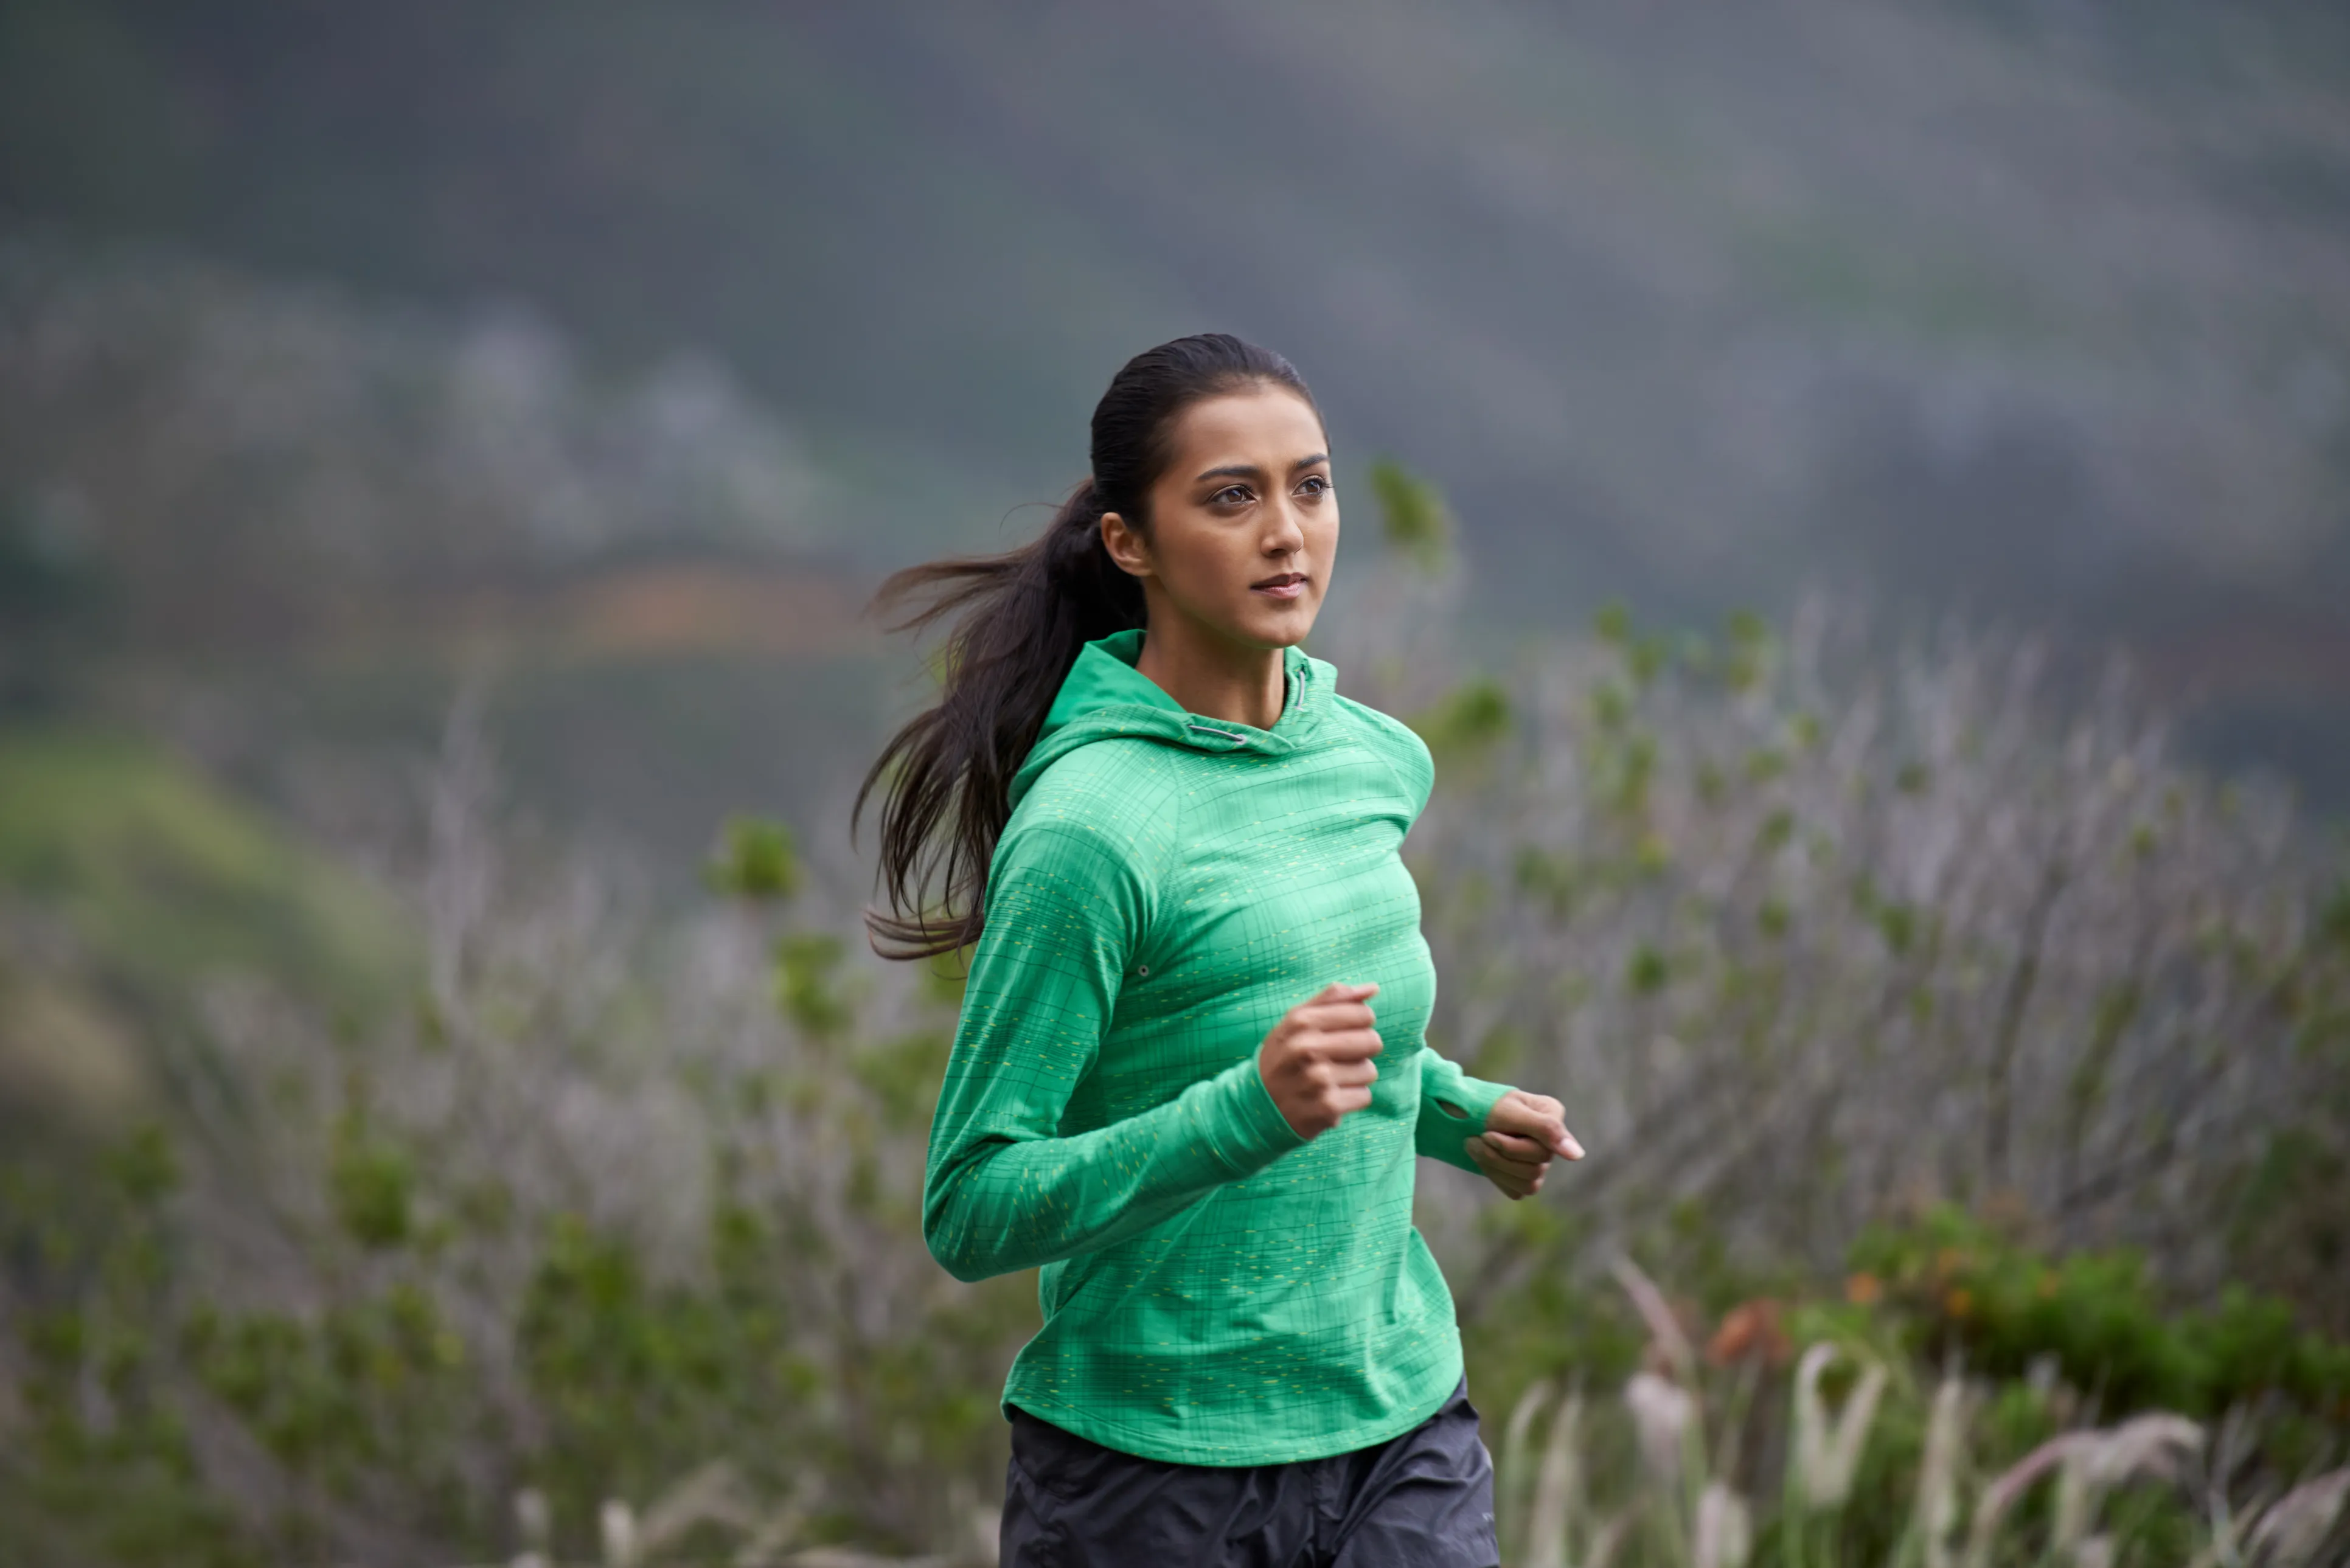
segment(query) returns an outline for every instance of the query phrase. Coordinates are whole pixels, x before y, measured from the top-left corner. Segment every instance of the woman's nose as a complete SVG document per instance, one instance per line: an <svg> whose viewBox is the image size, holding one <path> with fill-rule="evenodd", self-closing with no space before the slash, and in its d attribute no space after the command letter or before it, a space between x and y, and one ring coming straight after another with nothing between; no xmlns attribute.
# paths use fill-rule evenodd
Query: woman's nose
<svg viewBox="0 0 2350 1568"><path fill-rule="evenodd" d="M1305 544L1305 532L1297 515L1294 501L1285 501L1273 511L1274 523L1263 542L1267 554L1293 554L1302 549Z"/></svg>

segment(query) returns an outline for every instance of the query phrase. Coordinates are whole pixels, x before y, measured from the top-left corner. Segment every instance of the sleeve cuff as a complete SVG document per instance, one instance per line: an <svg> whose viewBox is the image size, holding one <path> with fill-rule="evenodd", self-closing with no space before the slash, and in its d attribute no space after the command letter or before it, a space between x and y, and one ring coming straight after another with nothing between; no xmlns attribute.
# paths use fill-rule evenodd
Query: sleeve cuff
<svg viewBox="0 0 2350 1568"><path fill-rule="evenodd" d="M1204 1132L1216 1155L1236 1177L1250 1174L1307 1141L1291 1127L1262 1079L1254 1050L1209 1080L1201 1108Z"/></svg>
<svg viewBox="0 0 2350 1568"><path fill-rule="evenodd" d="M1423 1070L1420 1113L1417 1127L1417 1153L1477 1174L1481 1170L1463 1147L1464 1141L1482 1131L1492 1106L1513 1087L1469 1076L1452 1063L1430 1052ZM1458 1118L1448 1113L1448 1106L1466 1113Z"/></svg>
<svg viewBox="0 0 2350 1568"><path fill-rule="evenodd" d="M1511 1085L1492 1083L1462 1075L1452 1084L1442 1088L1434 1097L1437 1106L1456 1107L1468 1113L1463 1125L1463 1136L1482 1131L1493 1106L1511 1091ZM1447 1114L1440 1108L1439 1115Z"/></svg>

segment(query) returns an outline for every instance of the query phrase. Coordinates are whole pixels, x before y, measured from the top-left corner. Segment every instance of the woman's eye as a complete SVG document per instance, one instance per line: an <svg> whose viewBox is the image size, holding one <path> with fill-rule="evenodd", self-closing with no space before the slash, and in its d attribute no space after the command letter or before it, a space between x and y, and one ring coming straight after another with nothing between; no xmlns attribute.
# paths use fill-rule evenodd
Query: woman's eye
<svg viewBox="0 0 2350 1568"><path fill-rule="evenodd" d="M1319 496L1329 493L1333 487L1328 478L1321 475L1309 475L1301 483L1299 488L1311 495Z"/></svg>
<svg viewBox="0 0 2350 1568"><path fill-rule="evenodd" d="M1245 486L1232 485L1219 492L1211 499L1216 502L1236 504L1246 501L1249 497L1249 493Z"/></svg>

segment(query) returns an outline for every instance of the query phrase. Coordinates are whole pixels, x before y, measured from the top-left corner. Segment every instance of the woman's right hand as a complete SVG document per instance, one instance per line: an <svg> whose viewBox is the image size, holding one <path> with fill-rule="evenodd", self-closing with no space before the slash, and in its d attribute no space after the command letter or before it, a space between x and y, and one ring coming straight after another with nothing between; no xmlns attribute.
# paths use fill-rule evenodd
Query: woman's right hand
<svg viewBox="0 0 2350 1568"><path fill-rule="evenodd" d="M1307 1140L1336 1125L1345 1115L1368 1106L1378 1072L1371 1059L1384 1048L1367 999L1378 992L1378 984L1332 984L1286 1012L1263 1041L1256 1056L1261 1078L1292 1129Z"/></svg>

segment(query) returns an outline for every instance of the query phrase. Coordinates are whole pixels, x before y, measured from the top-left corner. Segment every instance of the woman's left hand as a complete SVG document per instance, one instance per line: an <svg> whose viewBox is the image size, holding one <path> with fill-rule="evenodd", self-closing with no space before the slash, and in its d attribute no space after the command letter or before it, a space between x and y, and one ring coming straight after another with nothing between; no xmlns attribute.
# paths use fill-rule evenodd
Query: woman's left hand
<svg viewBox="0 0 2350 1568"><path fill-rule="evenodd" d="M1547 1167L1555 1156L1573 1160L1584 1158L1584 1149L1564 1124L1564 1106L1555 1098L1512 1089L1493 1105L1486 1119L1484 1132L1463 1141L1465 1149L1488 1179L1511 1199L1523 1199L1540 1189Z"/></svg>

